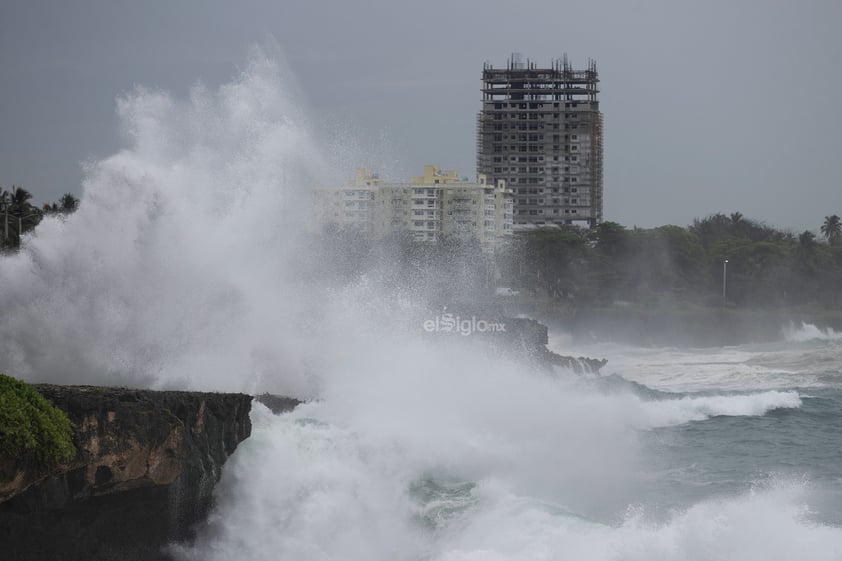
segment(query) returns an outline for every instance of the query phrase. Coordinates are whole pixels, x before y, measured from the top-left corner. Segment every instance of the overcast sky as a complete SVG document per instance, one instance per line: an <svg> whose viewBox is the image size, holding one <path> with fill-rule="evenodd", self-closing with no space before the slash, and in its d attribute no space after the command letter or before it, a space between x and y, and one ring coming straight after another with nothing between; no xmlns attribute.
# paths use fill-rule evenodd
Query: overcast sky
<svg viewBox="0 0 842 561"><path fill-rule="evenodd" d="M480 74L484 60L502 67L512 51L545 65L566 52L577 68L596 58L601 81L601 105L605 118L605 218L628 225L688 224L693 218L718 211L740 211L747 216L793 230L816 229L825 215L842 211L842 1L737 0L487 1L480 2L371 0L367 1L234 1L2 0L0 7L0 187L19 184L34 192L38 203L81 190L81 161L107 156L120 148L114 98L139 84L164 89L182 97L198 80L211 87L230 80L245 61L249 46L274 36L288 62L306 108L318 124L350 132L394 173L417 174L426 162L475 175L475 117L480 105Z"/></svg>

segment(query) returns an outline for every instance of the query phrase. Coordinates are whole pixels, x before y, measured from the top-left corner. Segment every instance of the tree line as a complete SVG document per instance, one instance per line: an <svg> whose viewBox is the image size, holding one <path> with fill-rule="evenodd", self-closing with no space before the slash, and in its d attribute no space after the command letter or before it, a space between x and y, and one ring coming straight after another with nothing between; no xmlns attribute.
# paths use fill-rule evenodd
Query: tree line
<svg viewBox="0 0 842 561"><path fill-rule="evenodd" d="M538 230L516 236L511 246L498 261L502 266L502 281L548 298L584 304L605 305L619 302L649 305L676 302L774 307L783 306L816 306L839 309L842 305L842 224L838 215L827 216L820 228L823 241L809 231L796 235L747 218L738 212L728 215L718 213L695 221L687 227L668 225L650 229L625 227L615 222L604 222L594 229Z"/></svg>
<svg viewBox="0 0 842 561"><path fill-rule="evenodd" d="M59 215L72 213L78 208L79 199L70 193L65 193L57 202L46 203L39 208L31 203L33 195L30 191L19 186L13 186L9 191L0 187L0 250L13 250L19 248L23 235L35 228L46 215L55 214Z"/></svg>
<svg viewBox="0 0 842 561"><path fill-rule="evenodd" d="M842 220L837 214L826 216L819 228L820 238L809 230L798 234L768 226L736 212L729 215L719 213L695 220L687 227L668 225L652 228L628 228L616 222L604 222L588 231L574 226L558 229L539 229L517 234L492 257L482 252L477 242L443 239L436 244L415 242L409 234L378 241L359 231L333 231L301 241L308 249L293 266L318 276L327 272L345 280L377 270L397 285L454 297L493 291L495 286L508 286L534 296L578 306L607 305L622 303L649 305L683 302L697 304L779 307L800 305L842 310ZM0 249L19 248L22 234L32 230L47 215L73 213L80 201L70 193L40 208L31 205L32 193L14 185L10 191L0 189Z"/></svg>
<svg viewBox="0 0 842 561"><path fill-rule="evenodd" d="M343 282L373 275L405 292L414 291L446 300L490 297L497 287L506 286L526 297L577 307L624 305L654 306L684 303L705 306L724 306L842 308L842 222L838 215L827 216L819 229L822 238L807 230L797 235L736 214L719 213L695 220L687 227L668 225L652 228L628 228L615 222L605 222L589 230L573 226L559 229L540 229L517 233L492 256L482 252L478 242L443 238L434 244L414 241L408 232L376 241L370 234L349 229L334 229L301 241L308 249L295 268L321 280L332 277Z"/></svg>

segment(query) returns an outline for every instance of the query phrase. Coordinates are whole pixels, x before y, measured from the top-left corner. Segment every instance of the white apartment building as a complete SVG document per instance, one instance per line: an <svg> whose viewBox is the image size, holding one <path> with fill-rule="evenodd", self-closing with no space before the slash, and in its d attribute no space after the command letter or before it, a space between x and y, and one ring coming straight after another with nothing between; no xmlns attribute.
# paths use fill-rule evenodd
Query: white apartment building
<svg viewBox="0 0 842 561"><path fill-rule="evenodd" d="M512 234L513 216L513 196L502 180L494 184L488 183L482 174L476 183L462 178L454 171L443 171L435 166L429 165L424 167L424 175L412 177L408 183L386 183L366 170L359 170L352 184L340 189L319 189L314 192L314 224L317 230L332 228L358 230L379 239L402 231L411 234L416 241L435 243L442 239L475 240L480 243L484 251L490 252Z"/></svg>

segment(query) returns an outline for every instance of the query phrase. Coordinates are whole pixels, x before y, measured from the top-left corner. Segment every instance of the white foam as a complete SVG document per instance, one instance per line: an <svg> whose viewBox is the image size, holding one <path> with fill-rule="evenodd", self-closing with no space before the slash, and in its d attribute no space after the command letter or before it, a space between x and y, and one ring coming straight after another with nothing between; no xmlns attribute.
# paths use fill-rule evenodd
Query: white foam
<svg viewBox="0 0 842 561"><path fill-rule="evenodd" d="M715 348L651 348L612 344L594 344L578 347L563 336L550 336L550 349L562 354L581 354L606 358L608 362L601 372L605 374L618 374L627 379L655 389L673 392L728 391L751 391L826 386L828 382L822 378L821 372L839 366L842 349L833 345L818 349L807 349L795 342Z"/></svg>
<svg viewBox="0 0 842 561"><path fill-rule="evenodd" d="M179 558L187 560L218 561L233 559L268 561L276 559L387 561L400 558L452 561L586 559L590 561L650 561L739 559L749 561L835 561L842 550L842 529L819 525L809 520L810 487L803 483L783 482L734 497L705 501L657 521L648 518L643 508L632 508L620 523L609 524L574 514L575 488L563 464L548 463L549 456L537 453L542 447L517 447L524 433L485 436L487 449L478 438L458 451L435 419L435 407L431 407L432 432L444 438L445 453L436 453L435 442L417 438L423 427L401 421L377 431L363 432L307 419L327 412L328 403L318 403L277 418L258 405L253 415L255 426L253 437L243 443L226 467L218 494L218 507L210 528L200 534L195 546L175 548ZM468 496L450 499L453 516L437 517L435 527L426 526L417 516L427 511L411 493L412 482L431 474L461 478L470 473L477 485ZM533 436L547 448L557 447L572 455L571 441L553 426ZM557 475L561 485L526 486L522 483L538 470ZM588 495L614 494L610 478L601 488L598 477L588 483ZM488 462L490 448L498 448L498 457L513 454L509 461ZM581 412L580 428L587 431L597 418ZM465 424L451 431L465 437ZM517 454L527 454L523 461L514 461Z"/></svg>
<svg viewBox="0 0 842 561"><path fill-rule="evenodd" d="M813 324L801 322L800 326L792 323L783 329L783 335L786 341L803 342L814 340L822 340L826 341L833 340L842 340L842 332L838 332L830 328L820 328Z"/></svg>
<svg viewBox="0 0 842 561"><path fill-rule="evenodd" d="M802 403L798 393L793 391L782 392L778 391L771 391L744 395L690 396L674 399L666 399L648 402L645 406L647 421L651 427L658 427L682 424L693 421L701 421L718 416L761 416L775 409L799 408Z"/></svg>
<svg viewBox="0 0 842 561"><path fill-rule="evenodd" d="M442 551L432 558L438 561L487 561L577 559L592 561L711 561L723 559L739 559L743 561L790 561L794 559L829 561L838 559L842 551L842 529L818 526L810 522L803 502L806 492L800 484L785 484L778 487L724 500L701 503L675 515L665 523L647 522L640 512L632 513L620 526L610 526L554 513L535 504L505 497L471 520L464 530L441 546Z"/></svg>
<svg viewBox="0 0 842 561"><path fill-rule="evenodd" d="M302 252L304 194L323 177L324 163L312 140L304 118L283 87L284 72L276 62L257 50L235 80L214 90L197 85L186 102L162 92L139 88L119 100L118 113L127 145L113 156L88 165L79 210L65 219L45 218L17 256L4 257L0 269L0 371L35 381L171 386L248 391L271 386L268 381L284 373L274 390L306 394L307 381L295 378L307 356L317 356L316 341L301 328L312 312L309 303L319 294L301 289L289 263Z"/></svg>

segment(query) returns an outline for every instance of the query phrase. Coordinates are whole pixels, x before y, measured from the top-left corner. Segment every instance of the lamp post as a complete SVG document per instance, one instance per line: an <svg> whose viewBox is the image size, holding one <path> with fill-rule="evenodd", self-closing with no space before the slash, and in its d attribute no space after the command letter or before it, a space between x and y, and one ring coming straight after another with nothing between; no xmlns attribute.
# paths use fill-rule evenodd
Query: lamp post
<svg viewBox="0 0 842 561"><path fill-rule="evenodd" d="M19 245L22 238L23 232L23 227L22 220L25 218L29 218L35 216L39 216L38 212L25 215L21 214L17 215L18 221L18 232L17 230L18 237L18 241ZM8 237L8 212L6 215L6 237Z"/></svg>
<svg viewBox="0 0 842 561"><path fill-rule="evenodd" d="M8 193L2 192L0 195L0 205L2 205L4 212L4 242L8 240L8 208L9 204L8 197Z"/></svg>
<svg viewBox="0 0 842 561"><path fill-rule="evenodd" d="M728 259L726 258L723 262L723 272L722 291L723 305L727 304L726 288L727 286L727 269Z"/></svg>

